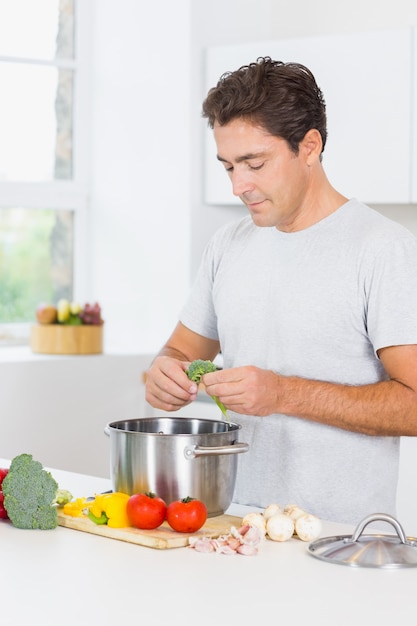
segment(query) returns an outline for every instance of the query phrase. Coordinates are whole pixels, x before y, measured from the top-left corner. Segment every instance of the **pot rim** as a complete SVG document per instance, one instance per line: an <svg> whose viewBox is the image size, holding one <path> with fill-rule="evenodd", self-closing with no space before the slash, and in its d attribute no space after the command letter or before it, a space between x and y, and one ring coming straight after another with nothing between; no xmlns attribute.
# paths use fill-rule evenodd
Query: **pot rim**
<svg viewBox="0 0 417 626"><path fill-rule="evenodd" d="M236 432L242 429L241 425L235 422L230 422L223 420L217 420L206 418L170 416L151 416L153 417L132 418L108 422L104 429L106 434L110 434L110 432L135 434L140 435L174 436L194 437L197 435L223 435L230 432ZM223 430L208 432L206 433L202 432L198 433L194 432L166 433L159 430L154 432L150 431L134 430L129 429L130 424L136 424L141 422L145 423L155 423L160 422L176 422L180 423L195 422L222 425Z"/></svg>

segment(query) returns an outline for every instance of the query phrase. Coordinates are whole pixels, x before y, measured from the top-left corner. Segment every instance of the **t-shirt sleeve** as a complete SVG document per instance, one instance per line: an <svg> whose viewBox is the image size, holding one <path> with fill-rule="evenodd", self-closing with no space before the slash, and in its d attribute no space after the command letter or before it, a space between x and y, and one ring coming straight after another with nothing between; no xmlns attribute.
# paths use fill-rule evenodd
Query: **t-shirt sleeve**
<svg viewBox="0 0 417 626"><path fill-rule="evenodd" d="M218 340L217 319L213 302L213 285L215 272L214 261L214 239L211 239L205 249L195 280L188 298L180 313L179 319L186 327L199 334L210 339Z"/></svg>
<svg viewBox="0 0 417 626"><path fill-rule="evenodd" d="M368 275L365 288L368 292L367 303L367 331L374 348L375 354L380 348L396 345L402 345L417 344L417 241L411 236L404 236L394 241L375 257L372 270Z"/></svg>

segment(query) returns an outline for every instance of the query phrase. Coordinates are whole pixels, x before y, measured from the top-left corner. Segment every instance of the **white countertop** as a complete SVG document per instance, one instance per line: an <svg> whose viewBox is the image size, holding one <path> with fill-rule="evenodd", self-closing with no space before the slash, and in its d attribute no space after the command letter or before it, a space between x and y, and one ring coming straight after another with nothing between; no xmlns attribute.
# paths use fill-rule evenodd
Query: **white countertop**
<svg viewBox="0 0 417 626"><path fill-rule="evenodd" d="M313 622L325 626L363 625L367 624L415 626L416 621L416 594L417 568L401 569L357 568L326 563L311 556L307 551L307 544L295 538L283 543L266 540L255 557L199 553L189 548L156 550L60 527L50 531L16 529L8 522L0 522L2 623L6 626L29 624L47 626L117 626L148 623L187 626L218 625L249 623L252 617L259 624L278 624L281 619L296 626ZM108 480L48 468L62 488L69 489L75 497L91 495L112 488ZM351 533L353 528L325 522L322 537ZM243 515L249 508L232 505L228 512L234 515ZM0 458L0 467L8 467L9 461Z"/></svg>

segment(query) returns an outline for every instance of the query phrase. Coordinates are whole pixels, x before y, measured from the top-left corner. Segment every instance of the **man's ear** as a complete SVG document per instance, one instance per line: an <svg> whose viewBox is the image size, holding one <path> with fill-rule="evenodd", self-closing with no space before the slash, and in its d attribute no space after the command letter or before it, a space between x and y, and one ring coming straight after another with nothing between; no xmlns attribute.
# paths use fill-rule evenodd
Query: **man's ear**
<svg viewBox="0 0 417 626"><path fill-rule="evenodd" d="M314 162L320 159L320 157L322 150L322 139L320 134L317 129L310 129L305 135L301 142L299 147L300 151L304 156L307 165L313 165Z"/></svg>

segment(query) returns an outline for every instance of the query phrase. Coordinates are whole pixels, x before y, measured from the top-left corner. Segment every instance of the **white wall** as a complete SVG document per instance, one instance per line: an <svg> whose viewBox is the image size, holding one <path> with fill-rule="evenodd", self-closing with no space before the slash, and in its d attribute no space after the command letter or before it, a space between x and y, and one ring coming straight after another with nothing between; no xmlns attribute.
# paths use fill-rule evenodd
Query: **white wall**
<svg viewBox="0 0 417 626"><path fill-rule="evenodd" d="M93 52L92 79L92 126L93 144L92 161L91 220L92 298L100 301L106 322L106 349L118 352L153 352L157 350L176 321L178 312L187 291L190 247L190 129L189 120L191 83L190 78L190 23L189 0L142 2L135 0L93 0L95 5L92 46Z"/></svg>

